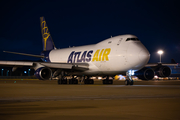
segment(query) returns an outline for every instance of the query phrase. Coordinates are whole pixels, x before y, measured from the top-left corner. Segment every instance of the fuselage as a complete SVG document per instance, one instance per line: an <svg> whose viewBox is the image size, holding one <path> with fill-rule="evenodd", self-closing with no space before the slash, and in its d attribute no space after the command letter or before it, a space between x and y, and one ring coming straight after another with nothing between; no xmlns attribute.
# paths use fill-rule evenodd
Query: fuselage
<svg viewBox="0 0 180 120"><path fill-rule="evenodd" d="M90 75L112 75L121 74L127 72L128 70L132 70L136 71L144 67L147 63L149 61L150 55L148 51L143 44L139 41L137 37L133 35L118 35L120 36L113 37L100 42L96 44L83 46L75 47L60 49L55 49L50 51L48 57L46 58L48 62L65 63L88 63L89 65L89 70L88 70L84 72L80 72L79 74ZM73 74L78 74L77 72Z"/></svg>

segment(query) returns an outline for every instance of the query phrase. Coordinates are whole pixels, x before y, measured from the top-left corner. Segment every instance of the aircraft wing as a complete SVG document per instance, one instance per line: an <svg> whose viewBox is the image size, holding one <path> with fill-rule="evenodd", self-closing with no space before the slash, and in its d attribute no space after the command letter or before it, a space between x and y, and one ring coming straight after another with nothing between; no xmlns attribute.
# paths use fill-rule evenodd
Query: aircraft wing
<svg viewBox="0 0 180 120"><path fill-rule="evenodd" d="M36 62L20 61L0 61L0 66L8 66L12 67L17 66L17 67L20 66L29 66L34 67L38 65L38 66L42 66L52 68L67 69L81 70L84 71L89 69L89 64L85 63L59 63L43 62Z"/></svg>
<svg viewBox="0 0 180 120"><path fill-rule="evenodd" d="M146 67L150 67L163 66L178 66L178 63L149 63L144 66Z"/></svg>
<svg viewBox="0 0 180 120"><path fill-rule="evenodd" d="M89 64L85 63L52 63L42 62L38 62L34 64L38 64L37 63L45 66L50 68L54 68L67 69L71 69L81 70L85 71L83 70L88 70L89 68Z"/></svg>
<svg viewBox="0 0 180 120"><path fill-rule="evenodd" d="M33 66L33 62L19 61L0 61L0 66L11 66L9 67L14 66Z"/></svg>

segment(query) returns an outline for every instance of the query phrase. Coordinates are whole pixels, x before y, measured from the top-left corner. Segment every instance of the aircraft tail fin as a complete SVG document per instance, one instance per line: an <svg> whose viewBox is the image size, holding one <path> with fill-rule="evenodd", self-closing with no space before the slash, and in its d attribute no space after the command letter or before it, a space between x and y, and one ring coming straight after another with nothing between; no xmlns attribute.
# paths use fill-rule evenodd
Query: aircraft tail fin
<svg viewBox="0 0 180 120"><path fill-rule="evenodd" d="M48 50L56 49L56 48L53 41L49 31L44 17L40 17L41 31L42 37L43 47L43 51L50 51Z"/></svg>
<svg viewBox="0 0 180 120"><path fill-rule="evenodd" d="M171 63L176 63L174 64L178 63L173 59L171 59Z"/></svg>

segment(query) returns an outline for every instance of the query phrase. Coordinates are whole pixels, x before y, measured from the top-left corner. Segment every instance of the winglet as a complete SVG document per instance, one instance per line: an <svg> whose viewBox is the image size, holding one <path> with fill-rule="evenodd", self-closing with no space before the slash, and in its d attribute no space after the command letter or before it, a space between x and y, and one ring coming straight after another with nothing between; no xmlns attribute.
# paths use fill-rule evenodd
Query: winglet
<svg viewBox="0 0 180 120"><path fill-rule="evenodd" d="M49 31L44 17L40 17L41 30L42 36L43 47L43 51L48 51L53 49L57 49L56 48L53 41Z"/></svg>

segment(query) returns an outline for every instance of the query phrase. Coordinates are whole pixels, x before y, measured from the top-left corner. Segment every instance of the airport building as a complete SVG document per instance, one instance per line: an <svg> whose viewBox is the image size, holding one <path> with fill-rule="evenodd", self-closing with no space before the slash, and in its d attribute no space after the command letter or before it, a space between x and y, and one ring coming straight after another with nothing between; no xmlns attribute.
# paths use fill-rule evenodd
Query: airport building
<svg viewBox="0 0 180 120"><path fill-rule="evenodd" d="M0 67L1 74L0 78L10 78L8 77L13 78L18 78L16 77L21 78L35 78L34 74L35 70L34 69L30 69L30 67L23 67L19 68L7 67Z"/></svg>

